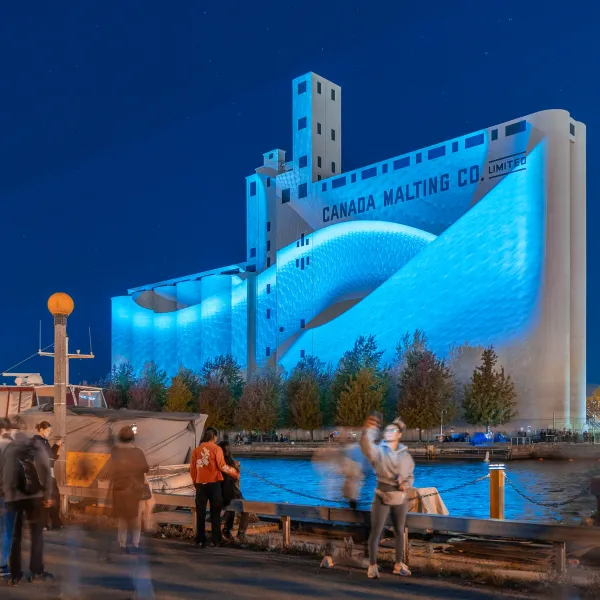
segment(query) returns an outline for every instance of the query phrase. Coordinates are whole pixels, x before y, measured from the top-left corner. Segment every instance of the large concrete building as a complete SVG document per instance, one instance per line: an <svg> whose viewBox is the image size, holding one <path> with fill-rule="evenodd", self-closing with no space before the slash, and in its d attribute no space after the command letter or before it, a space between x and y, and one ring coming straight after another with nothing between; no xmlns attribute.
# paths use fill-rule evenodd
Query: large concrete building
<svg viewBox="0 0 600 600"><path fill-rule="evenodd" d="M304 356L315 355L334 364L359 335L374 334L389 360L404 332L424 329L433 350L445 356L452 344L494 345L519 386L519 418L532 425L580 425L585 421L586 343L586 127L563 110L547 110L410 152L351 172L342 171L342 89L313 72L293 80L293 159L277 148L263 154L263 164L246 179L247 213L247 254L245 262L128 290L128 295L113 299L112 362L130 361L136 369L153 360L172 376L182 366L198 370L207 358L229 352L249 371L272 362L290 369Z"/></svg>

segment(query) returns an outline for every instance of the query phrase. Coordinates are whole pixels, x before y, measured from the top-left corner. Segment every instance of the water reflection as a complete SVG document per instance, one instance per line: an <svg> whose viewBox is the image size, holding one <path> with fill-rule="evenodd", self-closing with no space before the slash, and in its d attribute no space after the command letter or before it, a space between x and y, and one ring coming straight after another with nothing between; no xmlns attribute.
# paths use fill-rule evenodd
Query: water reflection
<svg viewBox="0 0 600 600"><path fill-rule="evenodd" d="M588 486L591 476L600 474L600 464L588 462L528 461L515 461L507 464L507 474L516 486L527 495L539 501L550 502L563 501L578 494ZM343 477L332 468L325 465L316 465L309 459L275 458L241 458L242 466L273 482L299 492L332 500L340 499ZM564 507L556 508L538 506L527 501L507 485L505 499L505 515L506 519L548 521L579 522L595 509L595 497L586 496ZM442 461L416 463L416 487L435 487L442 490L480 477L488 472L488 465L482 462L467 462ZM485 518L489 517L489 485L486 480L474 485L442 495L443 499L451 515ZM326 503L321 501L298 496L266 484L246 473L242 475L242 487L245 499L315 505ZM372 498L375 482L374 476L369 474L361 493L361 508L367 508Z"/></svg>

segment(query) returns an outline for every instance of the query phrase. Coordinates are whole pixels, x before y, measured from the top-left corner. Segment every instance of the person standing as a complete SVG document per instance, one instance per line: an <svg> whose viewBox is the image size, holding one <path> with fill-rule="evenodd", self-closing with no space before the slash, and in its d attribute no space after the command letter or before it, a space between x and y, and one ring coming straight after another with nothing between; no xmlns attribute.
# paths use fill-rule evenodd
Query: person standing
<svg viewBox="0 0 600 600"><path fill-rule="evenodd" d="M240 479L234 477L223 471L222 494L223 506L226 507L235 499L243 499L240 486ZM235 517L235 511L231 510L225 511L224 526L222 532L223 537L229 541L233 541L232 533ZM239 473L240 469L239 463L234 459L229 442L224 441L218 444L223 452L225 461L227 465L233 468ZM246 512L241 512L238 529L237 539L243 543L247 541L246 534L250 515Z"/></svg>
<svg viewBox="0 0 600 600"><path fill-rule="evenodd" d="M12 443L8 445L3 453L3 489L8 510L14 512L14 530L9 562L10 574L9 585L17 586L24 576L21 566L21 550L24 519L29 523L31 544L30 557L30 572L29 581L44 581L53 580L53 576L45 571L43 559L43 518L46 510L52 503L52 474L47 452L35 441L31 439L22 430L17 432Z"/></svg>
<svg viewBox="0 0 600 600"><path fill-rule="evenodd" d="M0 578L7 578L11 575L8 565L8 560L12 544L14 525L14 512L7 509L3 485L3 468L4 452L9 444L12 442L11 429L11 422L4 418L0 420Z"/></svg>
<svg viewBox="0 0 600 600"><path fill-rule="evenodd" d="M224 478L222 473L226 473L235 479L239 478L239 472L225 462L223 451L216 443L217 435L216 429L210 427L205 430L201 444L193 450L190 466L190 475L195 486L196 492L196 546L205 548L207 544L206 537L206 508L210 502L211 532L212 544L218 546L221 542L220 516L223 505L221 483Z"/></svg>
<svg viewBox="0 0 600 600"><path fill-rule="evenodd" d="M59 529L64 527L60 515L60 494L54 474L54 465L62 445L62 440L58 440L53 446L50 446L49 439L52 432L52 425L47 421L43 421L35 426L37 433L33 438L44 450L47 454L50 462L52 477L52 485L53 489L51 506L45 510L45 514L43 518L43 528Z"/></svg>
<svg viewBox="0 0 600 600"><path fill-rule="evenodd" d="M134 552L138 551L141 537L141 532L143 503L146 487L146 475L150 470L145 456L142 450L134 445L135 435L131 426L125 426L120 429L118 436L118 442L111 451L110 477L111 482L113 503L113 515L118 521L118 540L121 552L128 552L128 534L131 533L132 543Z"/></svg>
<svg viewBox="0 0 600 600"><path fill-rule="evenodd" d="M408 576L412 574L404 562L404 531L408 506L406 492L412 487L414 480L414 461L406 446L400 443L406 425L399 418L383 429L383 440L378 446L374 443L379 432L380 422L376 416L369 416L366 421L360 442L361 450L374 468L377 478L377 484L371 510L371 529L369 537L369 557L368 578L379 578L379 569L377 563L377 558L380 540L387 517L391 514L395 537L395 549L396 559L393 571L395 575Z"/></svg>

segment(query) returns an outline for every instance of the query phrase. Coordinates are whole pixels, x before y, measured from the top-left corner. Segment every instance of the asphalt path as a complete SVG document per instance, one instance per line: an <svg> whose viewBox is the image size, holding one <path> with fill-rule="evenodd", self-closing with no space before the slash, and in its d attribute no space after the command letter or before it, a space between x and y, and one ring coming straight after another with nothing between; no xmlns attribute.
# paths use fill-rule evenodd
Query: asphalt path
<svg viewBox="0 0 600 600"><path fill-rule="evenodd" d="M136 598L153 598L164 600L186 598L223 598L229 600L266 600L323 598L336 600L341 599L388 600L392 598L423 599L487 600L526 597L488 588L472 588L444 580L421 577L401 578L385 573L380 580L369 580L364 570L344 568L320 571L318 559L282 555L236 548L196 549L191 543L182 541L143 539L145 549L139 556L113 554L108 561L102 559L108 543L112 543L115 533L102 534L71 527L60 532L49 532L46 536L45 554L46 569L56 575L55 583L22 583L16 588L0 586L0 599L52 600L73 598L110 600ZM23 564L28 565L27 543Z"/></svg>

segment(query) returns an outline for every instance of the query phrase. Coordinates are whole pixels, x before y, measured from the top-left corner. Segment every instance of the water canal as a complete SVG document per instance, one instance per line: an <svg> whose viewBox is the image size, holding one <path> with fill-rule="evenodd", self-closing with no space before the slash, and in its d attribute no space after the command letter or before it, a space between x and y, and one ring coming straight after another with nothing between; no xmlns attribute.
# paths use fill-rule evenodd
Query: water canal
<svg viewBox="0 0 600 600"><path fill-rule="evenodd" d="M287 502L297 504L341 506L333 502L325 502L296 495L293 491L331 500L339 499L343 478L330 467L314 464L310 459L294 458L242 458L242 491L246 499L270 502ZM530 497L543 503L564 501L579 494L589 486L590 476L600 475L600 462L536 461L513 461L506 465L507 474L516 487ZM587 496L561 507L538 506L525 499L507 484L505 499L505 517L509 519L572 523L578 523L595 509L595 497ZM463 482L469 482L488 473L488 466L485 462L447 461L417 462L415 487L435 487L442 491ZM488 518L489 514L489 481L485 480L455 491L443 493L442 497L451 515L458 516ZM361 495L361 508L368 508L372 496L375 482L373 474L368 474ZM252 476L251 472L285 487L288 491L270 485Z"/></svg>

